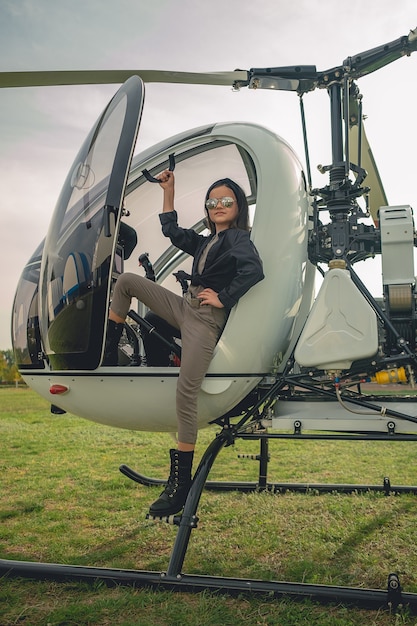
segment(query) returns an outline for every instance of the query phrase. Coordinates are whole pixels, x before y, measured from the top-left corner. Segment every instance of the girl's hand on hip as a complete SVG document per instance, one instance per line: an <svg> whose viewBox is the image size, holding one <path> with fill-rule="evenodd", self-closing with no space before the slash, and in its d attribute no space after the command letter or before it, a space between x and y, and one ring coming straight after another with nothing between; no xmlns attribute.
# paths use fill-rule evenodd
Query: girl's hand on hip
<svg viewBox="0 0 417 626"><path fill-rule="evenodd" d="M219 299L217 292L209 288L206 288L199 293L197 297L200 299L202 305L209 305L213 306L217 308L224 308L224 306Z"/></svg>

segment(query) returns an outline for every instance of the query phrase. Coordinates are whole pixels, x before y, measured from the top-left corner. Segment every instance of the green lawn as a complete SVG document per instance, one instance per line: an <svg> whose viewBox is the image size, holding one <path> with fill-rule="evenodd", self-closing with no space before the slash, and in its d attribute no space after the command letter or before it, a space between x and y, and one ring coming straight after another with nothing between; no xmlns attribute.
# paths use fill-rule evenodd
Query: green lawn
<svg viewBox="0 0 417 626"><path fill-rule="evenodd" d="M166 570L177 528L144 519L149 505L161 490L157 487L147 488L133 483L117 470L122 462L146 474L165 479L168 471L168 448L172 446L170 435L140 433L109 428L68 415L52 415L46 402L28 389L0 389L1 484L0 523L0 558L129 569L160 571ZM386 589L388 573L398 572L404 592L417 593L417 495L386 496L382 493L318 494L312 490L309 494L227 493L204 491L200 504L198 528L193 531L184 566L185 573ZM49 625L225 626L234 624L296 626L417 624L417 618L406 610L396 615L384 610L377 611L250 595L231 596L206 592L197 595L119 586L109 588L101 583L43 582L5 577L0 587L0 624ZM417 442L347 442L275 440L270 445L269 481L274 482L310 482L380 484L387 475L393 485L417 485ZM238 458L238 454L258 454L258 443L238 440L235 445L222 450L209 478L215 480L257 480L258 463ZM202 453L217 431L213 428L200 432L198 454Z"/></svg>

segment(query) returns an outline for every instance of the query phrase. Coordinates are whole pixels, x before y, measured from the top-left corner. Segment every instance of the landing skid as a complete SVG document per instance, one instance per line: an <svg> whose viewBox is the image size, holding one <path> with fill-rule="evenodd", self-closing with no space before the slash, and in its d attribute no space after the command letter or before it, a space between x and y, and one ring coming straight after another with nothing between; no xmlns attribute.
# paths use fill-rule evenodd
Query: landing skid
<svg viewBox="0 0 417 626"><path fill-rule="evenodd" d="M306 493L312 492L319 493L343 493L382 492L386 495L392 495L404 493L417 494L417 485L393 485L388 477L384 477L383 482L378 484L313 483L267 482L267 468L269 461L269 439L282 438L279 434L268 434L250 435L240 434L239 439L253 439L258 438L260 443L260 451L258 455L249 455L251 459L259 462L258 481L205 481L204 490L223 491L237 491L244 492L267 491L273 493L297 492ZM166 484L165 480L146 476L124 464L119 467L121 473L135 482L144 486L162 486ZM395 437L395 440L417 440L417 437L412 436ZM323 434L314 438L326 439L330 438L341 440L341 435L329 437ZM376 440L387 440L392 441L392 436L379 436L370 438ZM293 436L298 439L303 437L297 435ZM351 439L349 434L346 438ZM289 435L284 435L286 439Z"/></svg>
<svg viewBox="0 0 417 626"><path fill-rule="evenodd" d="M417 594L403 592L398 575L394 573L388 574L386 589L371 589L351 587L211 576L185 574L182 570L192 531L198 524L197 510L204 487L213 489L268 490L274 491L315 489L351 491L376 489L387 493L405 491L417 492L417 487L391 487L387 478L382 486L356 485L294 485L286 483L268 483L266 473L268 458L268 439L278 437L264 432L249 433L246 424L267 401L265 397L233 427L225 419L221 431L207 448L198 467L182 514L163 520L179 527L166 572L88 567L58 564L25 562L0 559L0 575L62 581L101 581L108 585L121 585L140 586L192 592L206 590L230 593L258 593L276 597L305 598L324 603L339 603L373 609L388 608L393 610L406 605L412 612L417 612ZM258 483L227 483L207 482L208 475L220 451L234 442L237 438L259 440L261 448L259 456L260 469ZM145 485L156 485L165 482L142 475L123 465L120 470L130 478ZM396 438L406 439L400 435L391 436Z"/></svg>

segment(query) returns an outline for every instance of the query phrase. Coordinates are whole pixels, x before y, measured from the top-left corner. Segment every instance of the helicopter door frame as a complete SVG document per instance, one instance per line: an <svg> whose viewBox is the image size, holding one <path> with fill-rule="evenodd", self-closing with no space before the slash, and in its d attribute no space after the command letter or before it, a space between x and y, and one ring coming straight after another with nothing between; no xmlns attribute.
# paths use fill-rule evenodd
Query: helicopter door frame
<svg viewBox="0 0 417 626"><path fill-rule="evenodd" d="M142 80L137 76L131 76L120 88L108 104L85 140L72 166L65 182L54 213L45 242L40 277L40 315L42 343L52 370L93 370L99 366L104 348L104 337L110 293L118 227L123 199L142 113L144 98L144 88Z"/></svg>

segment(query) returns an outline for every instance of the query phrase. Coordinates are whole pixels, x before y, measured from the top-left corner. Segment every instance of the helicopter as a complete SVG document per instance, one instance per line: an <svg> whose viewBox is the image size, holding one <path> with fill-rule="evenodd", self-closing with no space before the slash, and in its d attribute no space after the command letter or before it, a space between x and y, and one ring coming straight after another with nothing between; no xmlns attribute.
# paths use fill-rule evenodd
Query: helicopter
<svg viewBox="0 0 417 626"><path fill-rule="evenodd" d="M417 439L417 404L411 397L382 397L363 391L364 384L414 385L417 372L416 324L417 320L414 250L416 239L412 208L408 205L389 205L363 126L362 98L357 80L417 50L417 28L401 38L345 59L341 65L321 72L314 65L260 68L203 74L158 71L14 72L0 74L0 87L92 83L123 83L97 120L80 149L64 183L47 234L28 261L17 287L12 316L13 347L19 371L27 384L50 402L53 413L68 412L106 425L140 431L176 432L175 391L181 360L180 338L167 337L147 320L148 312L140 302L129 311L116 365L103 365L108 311L115 282L120 273L144 271L147 277L177 292L186 291L190 259L158 234L161 196L157 175L166 169L176 170L176 202L181 208L181 225L204 234L206 227L199 205L211 181L229 176L244 188L251 212L251 237L263 261L265 279L254 287L232 308L199 394L199 429L216 423L222 430L207 449L195 474L183 514L168 520L179 528L168 569L161 578L160 573L99 572L101 576L125 581L212 588L254 589L254 583L237 579L196 579L181 572L192 528L197 526L196 509L209 472L220 450L239 437L259 440L261 448L259 488L278 488L265 482L269 438L307 436L314 430L326 438ZM298 96L305 142L306 168L286 140L258 124L238 122L208 124L171 137L133 156L144 103L146 81L222 85L236 89L289 91ZM330 106L332 162L319 167L329 180L322 188L312 188L303 98L316 89L327 90ZM21 574L98 578L96 569L0 561L0 570ZM384 298L374 298L354 269L356 262L381 255ZM336 598L352 597L352 589L295 585L292 591L275 583L259 583L259 590ZM167 354L165 363L152 364L144 346L150 333ZM388 592L390 602L402 602L398 577L389 575ZM159 484L124 465L120 471L141 484ZM356 590L358 599L375 599L371 590ZM321 289L315 294L316 271L323 273Z"/></svg>

